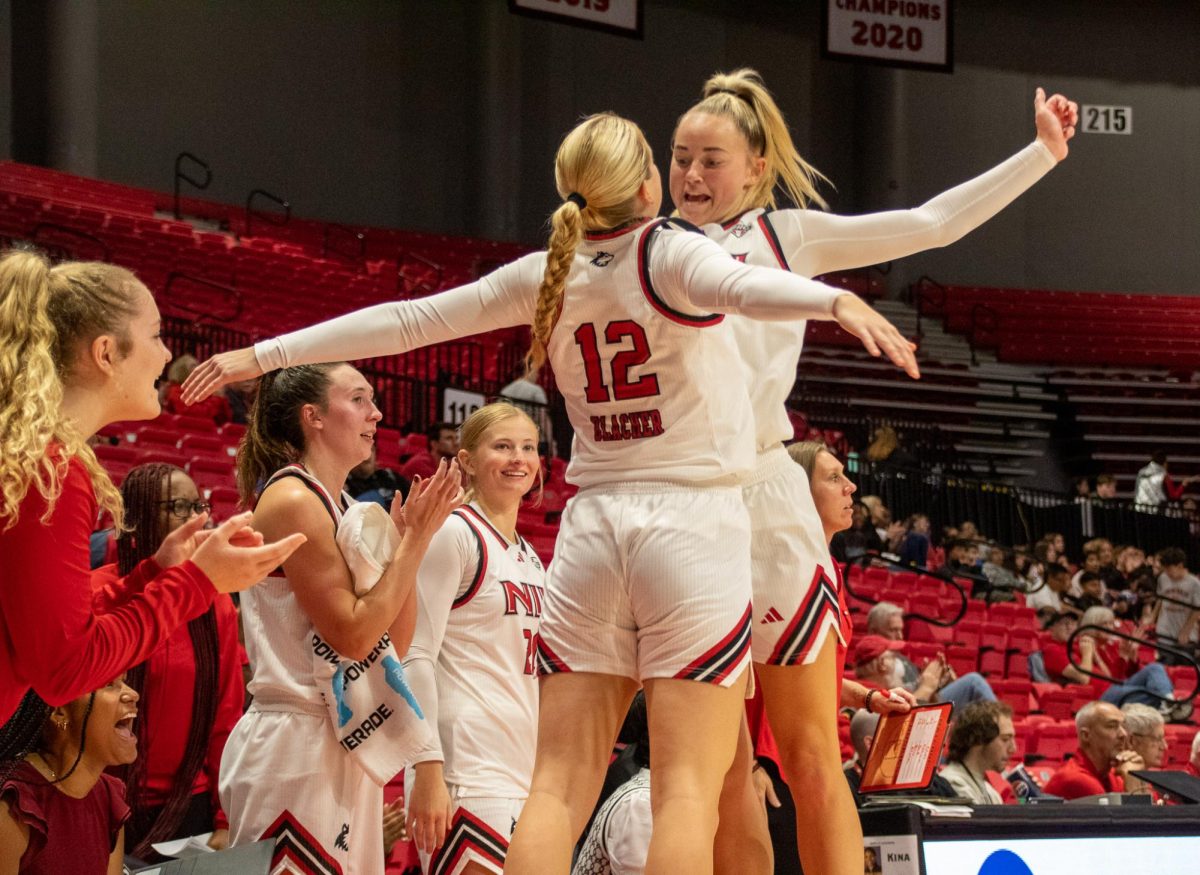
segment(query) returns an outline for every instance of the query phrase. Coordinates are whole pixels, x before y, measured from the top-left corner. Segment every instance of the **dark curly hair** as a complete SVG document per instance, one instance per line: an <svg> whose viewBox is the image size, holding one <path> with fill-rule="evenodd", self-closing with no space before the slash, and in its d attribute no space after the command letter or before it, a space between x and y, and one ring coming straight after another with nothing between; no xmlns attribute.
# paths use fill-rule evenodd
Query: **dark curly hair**
<svg viewBox="0 0 1200 875"><path fill-rule="evenodd" d="M998 720L1002 717L1012 718L1013 711L1009 705L1001 701L974 702L957 714L949 734L948 749L948 759L953 762L962 762L972 747L988 744L997 738L1000 732Z"/></svg>

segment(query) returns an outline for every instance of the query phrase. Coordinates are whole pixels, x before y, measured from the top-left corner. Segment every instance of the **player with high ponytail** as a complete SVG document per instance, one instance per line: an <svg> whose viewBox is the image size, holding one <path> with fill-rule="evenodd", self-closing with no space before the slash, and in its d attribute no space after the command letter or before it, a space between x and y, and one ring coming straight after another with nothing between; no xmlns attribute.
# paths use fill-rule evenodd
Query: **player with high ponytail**
<svg viewBox="0 0 1200 875"><path fill-rule="evenodd" d="M203 362L184 385L185 400L202 398L222 383L286 365L400 353L420 346L525 323L534 327L529 365L549 361L575 431L574 452L565 477L581 489L565 510L545 598L536 657L541 678L538 745L531 787L504 864L506 873L566 872L576 840L593 809L619 725L639 684L646 689L655 758L656 816L646 872L710 872L721 780L733 757L749 663L749 528L738 484L753 466L752 415L726 312L766 319L832 318L907 369L916 370L911 348L893 326L854 297L809 280L738 263L686 224L654 219L661 207L661 180L643 133L632 122L606 112L585 119L564 139L555 161L561 204L554 213L548 251L529 255L465 286L424 299L377 306Z"/></svg>
<svg viewBox="0 0 1200 875"><path fill-rule="evenodd" d="M216 593L246 588L295 548L298 538L264 548L255 532L243 531L248 517L232 519L199 543L206 514L183 525L129 575L94 596L89 570L88 540L102 508L121 529L124 518L121 497L87 444L87 438L113 421L153 419L160 411L155 382L170 355L160 338L159 314L151 293L128 270L103 263L64 263L52 266L44 256L28 250L0 254L0 561L6 580L0 591L0 649L8 655L0 664L0 724L8 720L30 688L52 706L59 706L103 684L151 654L178 627L206 611Z"/></svg>
<svg viewBox="0 0 1200 875"><path fill-rule="evenodd" d="M758 322L734 317L730 321L741 358L755 378L749 388L755 421L757 461L743 496L751 518L755 622L753 654L759 684L795 802L801 860L806 871L845 875L860 868L861 826L841 773L836 724L839 676L849 627L839 608L840 573L831 560L803 469L790 462L782 444L793 436L785 405L794 384L806 324L802 321ZM672 142L670 193L679 214L744 263L776 268L809 277L875 264L953 242L1000 211L1065 157L1077 116L1076 106L1059 94L1047 99L1040 88L1035 98L1036 141L1002 164L912 210L844 217L809 208L826 205L816 187L825 178L801 157L777 104L754 69L714 74L703 86L701 99L679 118ZM736 765L726 781L717 849L717 870L756 873L771 872L769 857L761 853L766 833L762 809L750 792L751 749L744 733ZM775 209L781 192L792 208ZM767 613L784 621L766 622Z"/></svg>

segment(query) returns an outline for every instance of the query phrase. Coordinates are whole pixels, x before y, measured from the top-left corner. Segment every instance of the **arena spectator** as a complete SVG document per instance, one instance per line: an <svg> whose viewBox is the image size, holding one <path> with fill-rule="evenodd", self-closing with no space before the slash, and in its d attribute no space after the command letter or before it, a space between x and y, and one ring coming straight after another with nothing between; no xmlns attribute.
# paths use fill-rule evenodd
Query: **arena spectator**
<svg viewBox="0 0 1200 875"><path fill-rule="evenodd" d="M1073 576L1068 589L1068 595L1077 598L1082 595L1082 577L1084 573L1099 574L1101 567L1101 553L1099 549L1093 546L1090 550L1085 547L1083 563Z"/></svg>
<svg viewBox="0 0 1200 875"><path fill-rule="evenodd" d="M370 457L351 470L345 485L346 491L357 501L372 501L389 510L395 495L399 493L402 501L407 497L410 483L392 469L378 466L377 446L373 444Z"/></svg>
<svg viewBox="0 0 1200 875"><path fill-rule="evenodd" d="M1200 731L1198 731L1193 738L1190 753L1189 762L1184 766L1184 771L1196 777L1200 777Z"/></svg>
<svg viewBox="0 0 1200 875"><path fill-rule="evenodd" d="M900 544L899 557L901 565L910 566L926 567L930 543L929 535L930 529L930 519L924 514L917 513L910 516L905 524L906 533Z"/></svg>
<svg viewBox="0 0 1200 875"><path fill-rule="evenodd" d="M139 716L134 728L140 739L140 756L123 774L132 815L127 830L128 853L149 863L156 860L150 844L210 832L209 846L219 850L228 844L228 825L216 794L223 744L242 713L245 697L236 608L228 595L218 594L208 611L175 631L147 660L127 671L127 683L140 696ZM91 580L97 589L112 585L155 552L167 536L194 517L209 510L192 480L183 470L168 464L148 464L135 467L124 478L121 490L127 513L127 527L117 539L117 562L98 569Z"/></svg>
<svg viewBox="0 0 1200 875"><path fill-rule="evenodd" d="M510 400L533 420L538 429L540 437L539 451L542 456L549 456L555 452L547 393L538 381L541 369L534 369L527 372L525 366L521 365L511 382L504 386L498 394L500 398Z"/></svg>
<svg viewBox="0 0 1200 875"><path fill-rule="evenodd" d="M137 758L137 739L131 728L137 713L138 696L120 676L99 689L53 709L31 690L26 694L13 718L0 734L0 872L57 875L61 873L121 873L124 853L124 825L129 816L123 783L105 771L109 767L127 765Z"/></svg>
<svg viewBox="0 0 1200 875"><path fill-rule="evenodd" d="M1063 601L1080 613L1086 612L1089 608L1105 606L1105 592L1102 579L1098 573L1085 570L1078 579L1078 584L1080 592L1078 596L1069 595L1063 596Z"/></svg>
<svg viewBox="0 0 1200 875"><path fill-rule="evenodd" d="M1158 553L1158 561L1162 569L1157 582L1157 594L1172 600L1159 599L1152 615L1157 637L1166 643L1188 646L1192 639L1200 612L1200 582L1186 567L1186 555L1180 548L1168 548ZM1161 652L1159 658L1164 663L1173 664L1179 660L1171 654Z"/></svg>
<svg viewBox="0 0 1200 875"><path fill-rule="evenodd" d="M920 671L914 688L903 684L903 664L898 661L897 652L905 646L903 640L889 640L876 635L867 635L856 639L852 647L849 661L858 679L868 688L885 689L900 685L912 692L918 702L949 702L957 709L977 701L996 701L996 696L985 678L974 671L958 679L942 652L934 657Z"/></svg>
<svg viewBox="0 0 1200 875"><path fill-rule="evenodd" d="M1026 589L1026 582L1018 575L1016 554L996 545L989 546L986 560L979 569L987 581L986 598L989 603L1002 602L1010 602L1015 600L1014 591Z"/></svg>
<svg viewBox="0 0 1200 875"><path fill-rule="evenodd" d="M1093 701L1083 706L1075 716L1078 746L1072 757L1050 778L1044 789L1048 794L1070 799L1113 792L1123 792L1125 788L1124 778L1130 771L1144 768L1144 762L1135 751L1128 749L1128 736L1124 727L1124 715L1119 708L1109 702Z"/></svg>
<svg viewBox="0 0 1200 875"><path fill-rule="evenodd" d="M188 353L174 359L167 370L166 396L164 406L168 412L210 419L219 426L232 420L232 410L223 389L200 402L189 406L182 402L182 384L198 364L197 359Z"/></svg>
<svg viewBox="0 0 1200 875"><path fill-rule="evenodd" d="M1134 500L1136 504L1158 507L1169 501L1178 501L1183 495L1185 487L1198 478L1188 477L1176 482L1168 472L1168 462L1165 452L1160 450L1153 453L1149 462L1136 474Z"/></svg>
<svg viewBox="0 0 1200 875"><path fill-rule="evenodd" d="M1095 498L1106 500L1112 500L1116 498L1116 490L1117 482L1115 477L1109 474L1101 474L1096 479L1096 486L1094 494Z"/></svg>
<svg viewBox="0 0 1200 875"><path fill-rule="evenodd" d="M1154 708L1140 703L1126 703L1121 709L1125 717L1125 729L1129 737L1131 749L1141 756L1146 769L1159 769L1164 768L1168 746L1165 734L1165 724L1162 714ZM1132 775L1127 775L1125 782L1127 792L1138 792L1158 795L1148 783Z"/></svg>
<svg viewBox="0 0 1200 875"><path fill-rule="evenodd" d="M831 541L830 548L831 554L836 561L843 564L857 562L868 554L877 554L883 551L883 544L871 521L870 507L861 501L854 501L852 511L852 523L849 529L835 534Z"/></svg>
<svg viewBox="0 0 1200 875"><path fill-rule="evenodd" d="M1086 684L1091 686L1100 700L1120 706L1127 702L1138 702L1156 707L1173 696L1173 686L1161 663L1153 662L1139 668L1137 642L1112 637L1099 629L1115 629L1118 625L1112 610L1104 607L1093 607L1085 611L1078 624L1080 628L1093 627L1077 635L1069 660L1066 643L1072 631L1061 623L1052 628L1052 640L1044 643L1042 650L1046 672L1054 682L1062 684ZM1168 716L1173 720L1181 720L1190 715L1190 707L1181 706L1169 709ZM1112 683L1088 672L1117 679L1119 683Z"/></svg>
<svg viewBox="0 0 1200 875"><path fill-rule="evenodd" d="M877 472L885 472L897 469L914 469L919 467L917 459L901 446L897 433L892 427L884 425L876 430L872 441L865 451L865 458L874 465Z"/></svg>
<svg viewBox="0 0 1200 875"><path fill-rule="evenodd" d="M400 469L400 475L411 483L415 477L428 478L436 472L439 462L444 460L447 464L456 458L459 447L457 427L447 422L435 422L426 429L428 445L427 451L413 455Z"/></svg>
<svg viewBox="0 0 1200 875"><path fill-rule="evenodd" d="M1043 572L1044 578L1042 586L1036 588L1026 596L1026 605L1036 610L1040 619L1044 622L1051 615L1062 613L1067 607L1062 598L1068 589L1070 578L1070 571L1065 567L1054 562L1046 566Z"/></svg>
<svg viewBox="0 0 1200 875"><path fill-rule="evenodd" d="M257 392L258 382L255 378L233 382L224 387L225 397L229 404L231 412L231 419L233 423L244 425L248 423L250 410Z"/></svg>
<svg viewBox="0 0 1200 875"><path fill-rule="evenodd" d="M988 772L1000 773L1016 752L1015 733L1010 705L998 702L977 702L963 709L955 718L948 737L947 765L941 769L940 775L951 784L958 796L968 799L975 805L996 805L1004 803L1000 793L989 781Z"/></svg>

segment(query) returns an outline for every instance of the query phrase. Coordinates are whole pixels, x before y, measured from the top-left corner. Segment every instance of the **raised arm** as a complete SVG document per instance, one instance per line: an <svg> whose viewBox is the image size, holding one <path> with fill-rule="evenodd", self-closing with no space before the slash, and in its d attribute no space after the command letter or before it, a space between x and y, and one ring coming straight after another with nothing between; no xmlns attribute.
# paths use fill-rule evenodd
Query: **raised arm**
<svg viewBox="0 0 1200 875"><path fill-rule="evenodd" d="M860 339L867 350L874 356L886 355L913 378L920 378L914 355L915 347L887 320L851 293L778 269L746 265L734 259L717 244L702 235L676 230L663 230L658 245L652 247L650 269L653 284L668 306L686 313L709 312L730 313L768 321L786 321L802 319L833 320Z"/></svg>
<svg viewBox="0 0 1200 875"><path fill-rule="evenodd" d="M531 322L545 254L535 253L506 265L477 281L425 298L375 305L248 347L215 355L198 366L181 386L184 403L192 404L211 395L217 389L229 383L256 377L267 371L296 365L359 359L398 354L429 345Z"/></svg>
<svg viewBox="0 0 1200 875"><path fill-rule="evenodd" d="M813 210L786 210L768 214L781 243L791 268L811 276L884 262L953 243L1000 212L1068 155L1067 142L1074 136L1078 106L1057 93L1048 99L1039 87L1034 102L1037 136L1034 142L992 169L939 195L915 209L881 212L858 216L840 216Z"/></svg>

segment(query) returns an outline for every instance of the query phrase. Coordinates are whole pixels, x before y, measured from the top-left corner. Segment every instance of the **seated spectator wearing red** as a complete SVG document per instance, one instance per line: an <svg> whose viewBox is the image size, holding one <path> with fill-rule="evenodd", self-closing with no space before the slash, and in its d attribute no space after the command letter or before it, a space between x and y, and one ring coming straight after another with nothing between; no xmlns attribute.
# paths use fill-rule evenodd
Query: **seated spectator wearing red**
<svg viewBox="0 0 1200 875"><path fill-rule="evenodd" d="M89 539L102 509L121 527L123 516L121 497L85 440L111 422L153 419L160 411L155 382L170 354L159 337L160 319L152 294L126 269L98 263L63 263L52 267L41 255L19 250L0 257L0 333L7 339L0 347L0 564L6 576L0 593L0 721L8 721L30 687L52 706L65 705L148 657L178 626L205 612L216 594L248 587L277 565L304 539L290 538L264 548L258 535L244 528L250 515L234 517L199 542L203 516L182 527L126 579L96 595L90 580Z"/></svg>
<svg viewBox="0 0 1200 875"><path fill-rule="evenodd" d="M950 702L956 710L977 701L996 701L996 696L987 680L976 671L958 677L941 652L919 669L903 655L903 617L900 608L892 603L880 602L868 613L868 634L854 643L850 661L858 678L869 686L886 689L896 686L909 690L917 702Z"/></svg>
<svg viewBox="0 0 1200 875"><path fill-rule="evenodd" d="M439 463L443 460L448 464L457 457L459 446L458 432L455 426L446 422L435 422L427 429L428 451L416 454L409 459L400 470L400 475L411 483L415 477L430 478L436 471Z"/></svg>
<svg viewBox="0 0 1200 875"><path fill-rule="evenodd" d="M1157 581L1157 594L1174 600L1169 602L1159 598L1151 616L1158 638L1169 644L1175 644L1187 647L1191 644L1200 614L1200 580L1190 573L1186 566L1187 556L1180 548L1167 548L1157 555L1162 570ZM1160 660L1169 665L1179 661L1172 654L1160 654Z"/></svg>
<svg viewBox="0 0 1200 875"><path fill-rule="evenodd" d="M1125 729L1129 738L1130 748L1142 758L1146 769L1155 770L1164 768L1168 747L1163 716L1157 709L1138 703L1128 703L1121 707L1125 720ZM1157 799L1159 795L1150 784L1130 774L1125 780L1126 792L1133 792L1149 794Z"/></svg>
<svg viewBox="0 0 1200 875"><path fill-rule="evenodd" d="M1051 640L1044 644L1042 650L1046 672L1053 681L1062 685L1075 684L1091 685L1098 699L1119 707L1127 702L1137 702L1157 707L1166 699L1173 698L1173 686L1163 666L1156 662L1138 668L1138 646L1135 642L1113 637L1099 630L1117 628L1118 624L1110 608L1094 607L1087 610L1079 621L1078 627L1093 627L1078 634L1069 659L1066 643L1074 630L1073 621L1060 617L1050 626ZM1173 719L1183 719L1190 711L1171 709L1169 716ZM1088 671L1118 679L1119 683L1114 683L1092 676Z"/></svg>
<svg viewBox="0 0 1200 875"><path fill-rule="evenodd" d="M198 364L197 358L189 354L185 354L173 360L167 371L167 386L164 407L170 413L187 415L212 420L217 426L232 421L233 415L232 409L222 389L207 398L192 405L186 405L182 400L182 384Z"/></svg>
<svg viewBox="0 0 1200 875"><path fill-rule="evenodd" d="M948 763L940 772L941 777L949 782L958 796L968 799L975 805L998 805L1004 803L1000 793L991 783L987 772L1000 773L1015 754L1017 747L1011 707L1004 702L977 702L965 708L956 716L948 738Z"/></svg>
<svg viewBox="0 0 1200 875"><path fill-rule="evenodd" d="M13 718L0 733L0 871L25 875L60 875L64 873L122 873L124 842L123 826L129 815L123 783L105 771L109 767L127 765L137 758L137 739L131 728L137 712L138 695L119 677L95 691L59 707L51 707L31 691L27 692Z"/></svg>
<svg viewBox="0 0 1200 875"><path fill-rule="evenodd" d="M1077 714L1075 721L1079 746L1070 760L1055 772L1044 788L1048 794L1070 799L1113 792L1123 792L1125 788L1124 780L1129 771L1145 768L1140 755L1128 748L1128 737L1124 727L1124 716L1120 709L1108 702L1092 701L1083 706Z"/></svg>
<svg viewBox="0 0 1200 875"><path fill-rule="evenodd" d="M210 609L178 629L144 662L128 670L127 682L140 696L140 714L135 728L141 740L141 756L124 774L132 816L127 829L127 844L132 855L153 862L152 843L212 832L208 845L218 850L228 845L228 824L217 799L217 778L225 741L242 712L245 698L240 655L237 612L229 595L218 594ZM210 509L201 499L195 484L183 470L168 464L147 464L132 468L121 485L128 526L117 539L117 563L99 568L92 577L94 586L113 584L156 551L168 534Z"/></svg>

